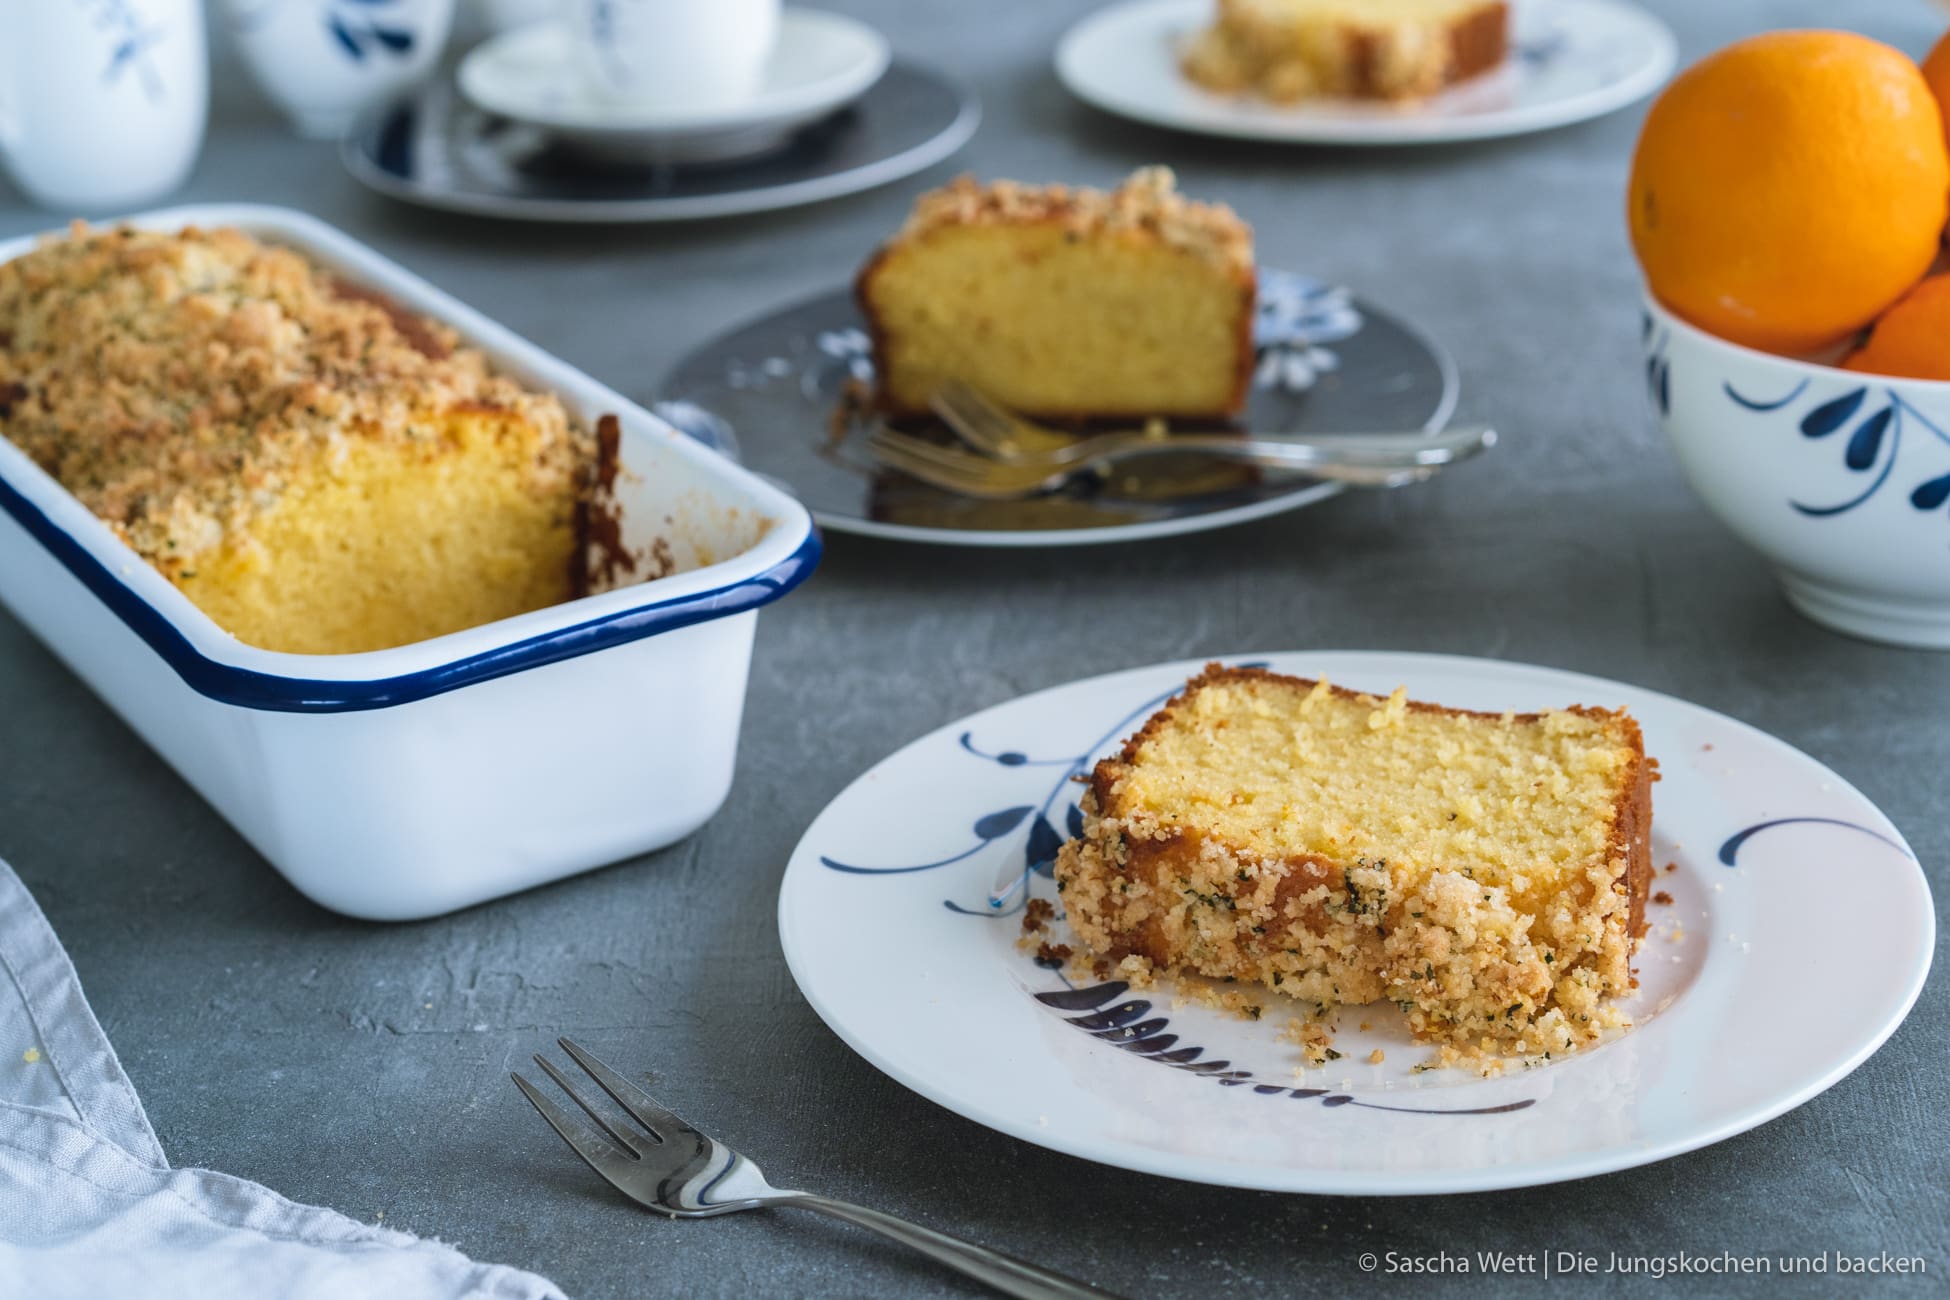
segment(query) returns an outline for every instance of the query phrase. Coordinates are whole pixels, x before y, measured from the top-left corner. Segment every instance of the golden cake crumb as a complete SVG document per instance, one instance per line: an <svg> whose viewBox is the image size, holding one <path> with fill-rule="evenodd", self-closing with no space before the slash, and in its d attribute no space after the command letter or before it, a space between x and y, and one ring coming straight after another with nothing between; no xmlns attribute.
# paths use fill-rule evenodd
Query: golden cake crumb
<svg viewBox="0 0 1950 1300"><path fill-rule="evenodd" d="M1293 1018L1288 1021L1284 1033L1285 1037L1299 1045L1308 1064L1316 1068L1330 1061L1341 1059L1342 1054L1332 1048L1333 1036L1328 1027L1316 1020Z"/></svg>
<svg viewBox="0 0 1950 1300"><path fill-rule="evenodd" d="M1384 1050L1380 1048L1373 1049L1367 1058L1368 1063L1377 1065L1382 1064L1385 1060L1385 1054Z"/></svg>

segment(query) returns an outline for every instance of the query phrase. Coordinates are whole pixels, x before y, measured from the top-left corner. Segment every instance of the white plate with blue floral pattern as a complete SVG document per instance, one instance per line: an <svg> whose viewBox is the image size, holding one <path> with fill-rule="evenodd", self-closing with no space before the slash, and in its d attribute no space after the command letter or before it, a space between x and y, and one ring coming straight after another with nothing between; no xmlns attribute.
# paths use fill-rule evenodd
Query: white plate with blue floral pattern
<svg viewBox="0 0 1950 1300"><path fill-rule="evenodd" d="M1028 695L959 720L907 746L852 783L816 819L793 854L781 889L779 920L785 958L812 1008L859 1054L903 1085L980 1124L1045 1147L1131 1170L1242 1188L1333 1194L1445 1193L1543 1184L1637 1166L1723 1140L1808 1101L1858 1067L1897 1028L1921 990L1934 948L1934 907L1924 875L1892 823L1842 778L1784 742L1694 704L1617 682L1504 662L1400 653L1311 651L1226 658L1385 694L1396 686L1452 706L1497 711L1589 704L1630 709L1661 769L1654 795L1655 900L1636 962L1640 987L1623 1005L1636 1027L1570 1057L1489 1077L1468 1069L1415 1070L1428 1056L1387 1003L1339 1013L1333 1060L1311 1068L1283 1032L1289 1014L1270 990L1258 1021L1181 999L1170 982L1139 990L1113 978L1073 977L1017 943L1025 898L1062 903L1048 872L1057 847L1077 826L1075 777L1111 751L1202 664L1192 660L1111 674Z"/></svg>
<svg viewBox="0 0 1950 1300"><path fill-rule="evenodd" d="M1610 113L1647 95L1671 74L1677 43L1660 19L1622 0L1544 0L1514 6L1511 56L1502 67L1423 101L1402 104L1323 99L1288 105L1211 92L1191 82L1178 68L1183 46L1213 19L1214 0L1131 0L1092 13L1062 38L1055 58L1058 75L1070 92L1099 109L1150 124L1212 135L1292 143L1379 146L1476 140L1550 129Z"/></svg>
<svg viewBox="0 0 1950 1300"><path fill-rule="evenodd" d="M877 465L835 419L848 389L874 380L865 323L849 290L836 290L777 312L708 342L679 364L662 385L665 403L709 413L717 442L735 441L744 464L792 491L827 529L907 540L987 547L1101 544L1207 530L1307 506L1344 490L1300 475L1266 473L1206 456L1146 458L1140 472L1077 480L1060 492L1013 503L959 497ZM1420 330L1343 289L1300 274L1261 268L1255 332L1257 364L1242 424L1256 432L1319 433L1442 429L1454 408L1459 388L1454 361Z"/></svg>

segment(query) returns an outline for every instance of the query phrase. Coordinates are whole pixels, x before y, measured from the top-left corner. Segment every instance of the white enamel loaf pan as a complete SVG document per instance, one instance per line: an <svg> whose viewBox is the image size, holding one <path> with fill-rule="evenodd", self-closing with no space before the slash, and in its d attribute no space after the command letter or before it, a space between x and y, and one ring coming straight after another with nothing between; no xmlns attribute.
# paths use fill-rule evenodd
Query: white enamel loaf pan
<svg viewBox="0 0 1950 1300"><path fill-rule="evenodd" d="M757 609L791 591L816 565L821 543L800 504L632 403L325 224L289 209L225 205L176 208L131 219L149 228L232 225L290 247L455 329L503 369L539 390L555 392L585 422L614 412L622 430L616 492L626 546L644 550L661 537L679 563L716 562L420 643L369 653L323 656L269 652L243 644L215 624L5 438L0 436L0 600L113 708L297 888L321 905L356 917L399 920L432 916L654 849L686 836L714 814L730 790ZM0 243L0 263L27 251L32 239Z"/></svg>

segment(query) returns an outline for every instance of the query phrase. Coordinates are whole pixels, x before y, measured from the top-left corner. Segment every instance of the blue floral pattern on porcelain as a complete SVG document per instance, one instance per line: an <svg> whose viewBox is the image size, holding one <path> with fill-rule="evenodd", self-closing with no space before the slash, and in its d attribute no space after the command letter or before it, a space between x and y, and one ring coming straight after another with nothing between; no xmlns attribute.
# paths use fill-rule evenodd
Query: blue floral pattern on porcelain
<svg viewBox="0 0 1950 1300"><path fill-rule="evenodd" d="M126 75L136 77L150 103L162 103L165 90L151 53L169 35L166 28L147 19L133 0L92 0L86 6L93 11L95 23L109 41L108 60L101 75L104 84L115 85Z"/></svg>
<svg viewBox="0 0 1950 1300"><path fill-rule="evenodd" d="M1649 397L1662 418L1669 417L1671 408L1669 347L1671 340L1671 331L1658 326L1649 313L1641 313L1641 340L1646 352L1645 375Z"/></svg>
<svg viewBox="0 0 1950 1300"><path fill-rule="evenodd" d="M317 4L320 20L331 41L329 46L351 63L363 64L377 52L403 59L414 51L418 39L407 10L408 0L301 0ZM279 6L292 0L263 0L253 7L237 6L232 19L239 33L257 32L269 25Z"/></svg>
<svg viewBox="0 0 1950 1300"><path fill-rule="evenodd" d="M1339 368L1339 356L1326 345L1350 339L1362 329L1363 320L1348 290L1295 272L1264 268L1259 271L1258 297L1254 328L1254 342L1258 360L1253 381L1258 387L1300 392L1312 387L1324 375Z"/></svg>
<svg viewBox="0 0 1950 1300"><path fill-rule="evenodd" d="M1809 405L1801 402L1809 383L1803 378L1779 397L1759 398L1738 391L1730 381L1721 384L1726 397L1739 407L1754 413L1799 412L1794 424L1803 439L1823 440L1843 432L1841 466L1850 474L1876 473L1859 491L1852 483L1837 500L1814 503L1791 500L1793 508L1806 516L1821 518L1843 514L1858 507L1879 493L1892 476L1906 430L1929 436L1950 448L1950 434L1903 396L1895 386L1862 384ZM1909 504L1918 512L1935 512L1950 502L1950 460L1944 462L1945 467L1916 481L1909 494Z"/></svg>
<svg viewBox="0 0 1950 1300"><path fill-rule="evenodd" d="M404 22L404 16L398 13L399 0L331 0L325 7L325 22L338 48L352 61L361 63L377 51L401 58L412 53L416 34Z"/></svg>

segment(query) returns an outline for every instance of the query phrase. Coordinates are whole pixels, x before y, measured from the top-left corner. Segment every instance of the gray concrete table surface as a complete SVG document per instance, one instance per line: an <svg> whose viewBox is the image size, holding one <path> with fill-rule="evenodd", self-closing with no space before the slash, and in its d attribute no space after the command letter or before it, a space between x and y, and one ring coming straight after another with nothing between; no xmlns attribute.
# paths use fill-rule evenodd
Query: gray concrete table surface
<svg viewBox="0 0 1950 1300"><path fill-rule="evenodd" d="M1097 1166L996 1135L906 1091L850 1052L800 999L779 952L773 910L782 867L804 826L856 774L906 741L970 711L1082 675L1186 656L1304 647L1385 648L1490 656L1616 677L1732 713L1815 755L1865 791L1908 835L1943 902L1949 853L1950 656L1867 645L1823 631L1789 612L1765 569L1690 498L1648 415L1637 362L1635 276L1623 229L1621 190L1642 107L1550 134L1474 146L1345 152L1227 144L1126 125L1072 102L1050 72L1052 43L1088 3L821 0L877 22L901 53L956 69L985 97L986 125L960 157L920 178L839 202L762 217L684 226L566 229L465 220L397 205L359 189L325 146L290 137L235 72L221 65L210 141L184 199L290 203L339 225L604 381L646 400L664 369L702 337L842 278L901 219L914 192L955 172L1102 183L1157 160L1175 165L1191 193L1230 201L1255 224L1263 260L1341 281L1422 323L1455 352L1465 381L1458 418L1490 421L1506 435L1491 459L1394 495L1354 495L1251 526L1145 545L1042 553L924 548L835 536L814 580L761 617L736 787L715 821L670 850L425 924L347 922L300 897L18 624L0 613L0 847L49 912L175 1163L209 1166L555 1277L572 1295L969 1294L957 1279L854 1230L783 1212L677 1224L631 1208L578 1165L508 1084L508 1072L563 1032L650 1078L664 1099L791 1181L957 1231L1132 1294L1333 1294L1361 1286L1360 1251L1922 1254L1932 1274L1885 1290L1938 1290L1950 1268L1950 997L1941 971L1890 1044L1830 1092L1749 1134L1653 1166L1550 1188L1429 1199L1329 1199L1200 1187ZM1947 17L1921 0L1660 2L1689 60L1755 29L1845 21L1920 55ZM0 236L52 224L16 196L0 195ZM1542 1281L1447 1278L1486 1293L1540 1293ZM1596 1277L1585 1289L1607 1295L1659 1290L1647 1279ZM1782 1282L1721 1278L1691 1289L1752 1295ZM1384 1292L1426 1283L1378 1277Z"/></svg>

